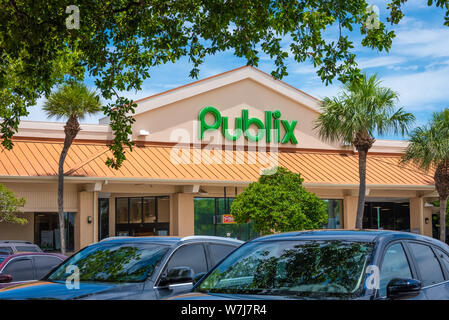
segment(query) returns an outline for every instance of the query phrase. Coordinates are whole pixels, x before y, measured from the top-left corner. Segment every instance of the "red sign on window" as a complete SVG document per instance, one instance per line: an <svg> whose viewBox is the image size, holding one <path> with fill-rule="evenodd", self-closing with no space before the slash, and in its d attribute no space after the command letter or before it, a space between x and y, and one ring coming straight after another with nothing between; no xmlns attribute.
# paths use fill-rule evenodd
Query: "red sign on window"
<svg viewBox="0 0 449 320"><path fill-rule="evenodd" d="M232 215L226 214L228 215L223 215L222 218L223 224L228 224L235 223L234 221L234 217Z"/></svg>

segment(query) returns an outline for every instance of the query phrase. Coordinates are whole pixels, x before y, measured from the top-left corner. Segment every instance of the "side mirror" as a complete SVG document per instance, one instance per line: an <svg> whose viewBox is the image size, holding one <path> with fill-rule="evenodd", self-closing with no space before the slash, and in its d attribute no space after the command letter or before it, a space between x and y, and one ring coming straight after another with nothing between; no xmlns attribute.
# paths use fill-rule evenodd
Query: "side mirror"
<svg viewBox="0 0 449 320"><path fill-rule="evenodd" d="M194 276L194 272L192 268L188 267L180 266L182 267L174 267L168 270L167 274L160 280L160 286L167 286L175 284L188 283L193 283Z"/></svg>
<svg viewBox="0 0 449 320"><path fill-rule="evenodd" d="M8 274L0 274L0 283L7 283L11 282L13 278L12 275Z"/></svg>
<svg viewBox="0 0 449 320"><path fill-rule="evenodd" d="M411 279L404 279L396 278L389 281L387 288L387 298L392 299L411 297L418 295L421 289L421 283L419 280Z"/></svg>

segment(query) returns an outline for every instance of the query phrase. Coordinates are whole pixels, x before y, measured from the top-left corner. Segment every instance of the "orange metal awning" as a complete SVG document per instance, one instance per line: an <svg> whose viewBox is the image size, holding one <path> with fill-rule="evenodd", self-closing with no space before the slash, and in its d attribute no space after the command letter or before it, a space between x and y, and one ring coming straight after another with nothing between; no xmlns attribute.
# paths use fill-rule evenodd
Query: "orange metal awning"
<svg viewBox="0 0 449 320"><path fill-rule="evenodd" d="M119 170L109 168L104 162L111 153L107 145L99 143L73 143L66 159L64 170L67 176L76 177L127 179L145 179L161 181L196 181L205 183L210 182L231 182L242 183L256 181L262 170L277 164L290 170L301 174L306 184L341 185L358 185L358 156L352 153L299 151L271 153L266 154L254 151L241 151L196 149L190 147L180 150L172 146L157 145L139 146L134 147L132 152L126 151L127 159ZM59 155L62 148L62 142L35 141L14 141L14 148L9 151L1 147L0 158L0 177L24 177L57 176ZM412 164L400 165L400 155L370 154L367 163L367 185L415 186L432 187L434 183L432 174L421 171Z"/></svg>

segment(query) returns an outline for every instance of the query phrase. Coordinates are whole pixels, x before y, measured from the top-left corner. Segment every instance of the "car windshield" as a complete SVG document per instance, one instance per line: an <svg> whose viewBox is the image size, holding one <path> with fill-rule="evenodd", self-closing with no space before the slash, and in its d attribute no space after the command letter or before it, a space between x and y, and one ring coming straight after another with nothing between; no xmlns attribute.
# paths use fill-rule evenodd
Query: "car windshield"
<svg viewBox="0 0 449 320"><path fill-rule="evenodd" d="M335 241L258 241L249 243L238 249L222 262L204 279L196 286L195 291L207 293L254 294L317 298L347 298L359 296L363 288L364 272L372 254L373 244L368 242Z"/></svg>
<svg viewBox="0 0 449 320"><path fill-rule="evenodd" d="M156 267L168 250L168 246L159 244L127 243L104 243L88 247L73 256L47 277L47 280L54 281L66 281L68 277L72 275L74 271L79 270L79 281L86 281L115 282L139 282L143 281L152 274Z"/></svg>

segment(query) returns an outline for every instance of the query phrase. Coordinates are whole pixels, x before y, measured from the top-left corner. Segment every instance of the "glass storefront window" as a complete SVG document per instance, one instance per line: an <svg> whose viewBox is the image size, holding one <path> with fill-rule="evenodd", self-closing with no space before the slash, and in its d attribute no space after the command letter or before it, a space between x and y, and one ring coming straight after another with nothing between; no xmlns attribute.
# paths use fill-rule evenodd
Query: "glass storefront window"
<svg viewBox="0 0 449 320"><path fill-rule="evenodd" d="M99 220L98 227L98 233L99 241L109 236L109 199L107 198L99 198L98 201L98 208L99 206L98 213L99 217L98 222Z"/></svg>
<svg viewBox="0 0 449 320"><path fill-rule="evenodd" d="M327 225L324 226L324 229L339 229L343 228L342 218L343 216L343 200L337 199L324 199L326 200L322 200L327 204L328 212L328 221Z"/></svg>
<svg viewBox="0 0 449 320"><path fill-rule="evenodd" d="M228 218L230 217L230 208L233 198L221 198L194 198L194 219L195 235L211 235L235 238L246 241L259 236L259 233L255 232L252 227L252 223L237 224L235 223L226 223Z"/></svg>
<svg viewBox="0 0 449 320"><path fill-rule="evenodd" d="M128 198L117 198L116 201L116 220L117 224L126 224L129 222L128 217Z"/></svg>
<svg viewBox="0 0 449 320"><path fill-rule="evenodd" d="M34 242L44 251L60 251L59 220L57 213L35 213L34 222L34 236L35 238ZM71 212L64 212L65 220L65 234L66 248L69 252L74 250L74 235L75 213Z"/></svg>
<svg viewBox="0 0 449 320"><path fill-rule="evenodd" d="M200 198L198 197L194 199L194 219L195 235L211 235L236 238L246 241L259 236L259 234L253 230L253 221L245 224L223 223L229 214L233 198L226 198ZM343 200L339 199L329 199L325 201L328 207L328 212L329 216L327 225L323 228L328 229L336 229L343 228L343 223L342 219L343 215Z"/></svg>
<svg viewBox="0 0 449 320"><path fill-rule="evenodd" d="M170 204L169 197L165 196L158 196L154 197L148 197L116 198L116 236L167 236L169 233L169 226ZM162 206L159 208L159 203Z"/></svg>
<svg viewBox="0 0 449 320"><path fill-rule="evenodd" d="M380 229L402 231L410 231L410 213L409 202L366 202L365 207L363 221L363 228L372 229Z"/></svg>
<svg viewBox="0 0 449 320"><path fill-rule="evenodd" d="M144 223L152 223L156 222L156 202L154 197L145 197L147 198L143 198L143 211Z"/></svg>
<svg viewBox="0 0 449 320"><path fill-rule="evenodd" d="M130 198L130 206L129 210L130 216L130 223L142 223L142 198L138 197L140 198Z"/></svg>

